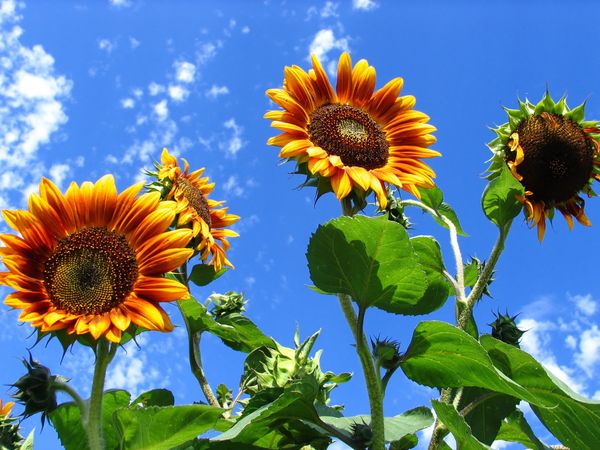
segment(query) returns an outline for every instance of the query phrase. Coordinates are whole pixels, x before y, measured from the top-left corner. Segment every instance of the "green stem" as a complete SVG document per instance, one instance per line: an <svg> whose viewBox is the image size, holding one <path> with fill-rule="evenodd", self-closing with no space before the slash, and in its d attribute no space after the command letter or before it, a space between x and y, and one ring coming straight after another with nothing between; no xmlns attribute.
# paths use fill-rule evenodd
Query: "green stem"
<svg viewBox="0 0 600 450"><path fill-rule="evenodd" d="M349 326L355 338L357 352L360 360L364 375L369 399L371 414L371 427L373 434L373 438L371 450L385 450L384 424L383 403L383 396L381 382L379 376L376 372L374 362L366 340L362 331L358 332L358 319L349 296L345 294L338 294L339 301Z"/></svg>
<svg viewBox="0 0 600 450"><path fill-rule="evenodd" d="M510 221L500 229L500 233L489 257L481 273L466 300L466 307L459 316L457 325L461 330L465 329L471 316L474 305L483 293L493 273L493 271L501 253L504 249L504 245L512 223L512 221Z"/></svg>
<svg viewBox="0 0 600 450"><path fill-rule="evenodd" d="M184 320L188 337L188 354L191 371L197 380L204 395L207 401L212 406L221 407L207 379L203 368L200 348L201 332L195 332L192 328L191 324L181 308L181 301L176 301ZM189 289L189 282L187 272L187 260L181 267L179 272L175 274L181 283L183 283ZM196 301L194 300L182 300L185 301Z"/></svg>
<svg viewBox="0 0 600 450"><path fill-rule="evenodd" d="M96 349L96 361L93 379L91 394L88 408L82 409L82 418L85 425L90 450L104 450L104 442L102 432L102 410L103 394L106 371L116 352L117 346L112 344L109 349L109 343L104 339L98 339ZM83 414L84 410L87 414Z"/></svg>

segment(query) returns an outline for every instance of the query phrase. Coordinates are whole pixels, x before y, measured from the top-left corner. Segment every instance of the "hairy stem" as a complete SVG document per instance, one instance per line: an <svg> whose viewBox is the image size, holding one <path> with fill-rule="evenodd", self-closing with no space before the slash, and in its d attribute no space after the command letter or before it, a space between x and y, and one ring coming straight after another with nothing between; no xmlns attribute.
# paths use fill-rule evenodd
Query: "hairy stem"
<svg viewBox="0 0 600 450"><path fill-rule="evenodd" d="M102 338L97 341L96 354L96 361L93 379L91 394L84 423L88 440L90 450L104 450L104 442L102 432L102 411L103 393L106 371L116 352L117 346L113 344L109 344L105 339Z"/></svg>
<svg viewBox="0 0 600 450"><path fill-rule="evenodd" d="M84 423L87 421L88 411L88 406L86 402L78 393L73 387L66 383L59 381L54 380L52 383L54 390L63 392L69 395L74 401L79 408L82 420Z"/></svg>
<svg viewBox="0 0 600 450"><path fill-rule="evenodd" d="M366 383L370 406L371 414L371 428L373 433L372 450L385 450L384 428L383 397L381 382L379 375L376 371L374 362L362 329L358 332L358 319L351 300L349 296L345 294L338 294L339 301L349 326L354 336L356 344L356 348L362 367Z"/></svg>

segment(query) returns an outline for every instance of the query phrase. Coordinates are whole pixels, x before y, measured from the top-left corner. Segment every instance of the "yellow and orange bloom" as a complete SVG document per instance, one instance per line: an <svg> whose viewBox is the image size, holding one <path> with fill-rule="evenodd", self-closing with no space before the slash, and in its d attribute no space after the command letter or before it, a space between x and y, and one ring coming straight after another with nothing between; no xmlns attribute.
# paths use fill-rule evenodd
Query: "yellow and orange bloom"
<svg viewBox="0 0 600 450"><path fill-rule="evenodd" d="M202 177L204 168L189 173L189 163L183 158L183 170L179 165L177 158L169 154L168 149L163 149L161 157L161 164L158 168L158 179L162 182L168 181L170 188L165 199L176 201L177 227L192 227L194 248L199 252L202 262L214 265L215 271L219 271L225 265L233 267L232 263L227 259L226 252L231 247L227 238L239 236L235 231L226 228L240 220L238 215L228 214L228 207L218 208L225 203L207 198L214 188L215 184L209 182L208 177Z"/></svg>
<svg viewBox="0 0 600 450"><path fill-rule="evenodd" d="M374 93L376 78L375 69L363 58L353 68L349 54L344 52L339 59L336 89L334 89L316 56L312 56L312 69L307 72L297 66L285 67L283 89L268 89L267 96L284 110L267 111L265 118L272 120L271 126L284 132L269 139L268 144L281 147L279 157L296 161L299 173L329 181L331 189L340 201L353 193L362 198L373 190L382 209L387 205L386 184L397 186L420 198L417 187L430 188L434 186L434 171L421 160L441 155L428 147L436 141L431 133L435 130L424 113L414 110L415 100L414 96L399 96L403 85L403 78L395 78Z"/></svg>
<svg viewBox="0 0 600 450"><path fill-rule="evenodd" d="M7 402L3 404L2 398L1 400L0 398L0 419L4 419L4 418L8 417L12 410L13 405L14 407L14 402Z"/></svg>
<svg viewBox="0 0 600 450"><path fill-rule="evenodd" d="M1 234L0 258L9 271L0 273L0 283L15 289L5 298L5 305L22 310L19 319L29 323L43 333L63 330L74 336L89 335L96 340L102 337L116 343L120 342L124 332L134 327L169 332L174 327L160 303L187 298L190 294L184 285L162 275L179 267L194 253L187 246L193 236L190 229L167 231L175 216L175 202L161 202L159 192L138 195L145 184L135 184L118 194L113 176L107 175L95 182L71 183L64 196L49 179L41 179L39 194L30 195L28 210L4 210L5 222L21 235Z"/></svg>
<svg viewBox="0 0 600 450"><path fill-rule="evenodd" d="M547 92L543 99L536 106L528 101L519 101L519 109L512 110L508 109L509 122L494 130L498 137L488 145L494 153L490 170L490 178L494 178L503 165L507 166L513 177L521 183L525 192L517 198L524 205L526 218L532 225L537 227L538 239L542 242L545 232L547 219L552 219L555 209L562 213L570 229L574 228L574 218L584 226L592 225L584 212L585 200L580 196L581 192L588 197L596 196L591 187L593 180L600 181L600 128L598 122L584 121L584 104L570 110L564 97L555 103Z"/></svg>

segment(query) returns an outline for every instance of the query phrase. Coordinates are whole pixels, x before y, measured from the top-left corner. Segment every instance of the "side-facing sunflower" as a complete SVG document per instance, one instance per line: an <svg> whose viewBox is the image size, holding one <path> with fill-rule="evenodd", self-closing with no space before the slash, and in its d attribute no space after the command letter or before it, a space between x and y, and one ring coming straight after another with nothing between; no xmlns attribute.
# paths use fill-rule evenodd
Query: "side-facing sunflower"
<svg viewBox="0 0 600 450"><path fill-rule="evenodd" d="M298 172L327 183L340 201L352 194L363 199L370 191L374 192L382 210L387 204L386 183L397 186L419 197L418 187L432 188L435 174L421 159L441 155L427 147L435 142L434 127L428 124L429 116L413 109L416 99L412 96L399 96L403 83L403 78L395 78L374 93L376 78L375 69L363 58L353 68L349 54L344 52L339 59L336 90L332 86L317 57L312 55L312 69L307 72L297 66L285 67L283 89L271 89L266 92L270 99L285 110L267 111L265 118L272 120L272 126L284 132L268 140L267 144L282 147L279 157L296 161Z"/></svg>
<svg viewBox="0 0 600 450"><path fill-rule="evenodd" d="M203 176L204 168L189 173L189 164L183 157L184 170L179 166L177 158L169 154L165 147L161 155L161 163L158 167L158 178L160 182L168 182L166 200L173 200L177 203L176 211L178 215L177 226L191 226L194 238L193 243L203 262L212 264L217 272L225 265L233 267L232 263L226 258L226 253L230 246L227 237L235 237L239 234L226 228L239 220L239 216L227 213L228 208L219 208L225 201L217 201L207 198L216 185Z"/></svg>
<svg viewBox="0 0 600 450"><path fill-rule="evenodd" d="M186 286L161 275L179 268L194 252L186 247L192 237L192 231L186 229L166 231L176 215L174 202L161 202L159 193L150 193L137 196L144 184L139 183L118 194L113 177L107 174L95 183L85 182L80 186L72 182L65 195L48 179L41 179L40 194L30 195L28 210L4 210L3 214L7 224L22 235L2 234L0 240L6 245L0 248L1 260L9 271L0 273L0 282L16 290L5 298L5 304L22 311L19 320L30 323L43 333L64 330L73 335L90 335L96 340L102 337L116 343L120 342L123 333L132 326L151 330L170 331L174 328L159 302L183 299L189 296Z"/></svg>
<svg viewBox="0 0 600 450"><path fill-rule="evenodd" d="M539 241L543 240L547 218L552 220L555 208L559 210L565 218L571 230L573 226L573 217L580 223L587 226L592 225L584 213L585 202L579 194L582 193L589 197L596 196L591 186L594 179L600 181L600 132L599 123L595 121L584 121L584 103L570 110L564 97L555 103L547 91L540 102L534 105L527 100L523 102L519 100L519 109L506 109L510 121L493 130L498 136L488 145L494 154L490 171L492 180L506 164L515 179L523 185L525 192L519 199L525 207L526 218L533 226L537 226Z"/></svg>

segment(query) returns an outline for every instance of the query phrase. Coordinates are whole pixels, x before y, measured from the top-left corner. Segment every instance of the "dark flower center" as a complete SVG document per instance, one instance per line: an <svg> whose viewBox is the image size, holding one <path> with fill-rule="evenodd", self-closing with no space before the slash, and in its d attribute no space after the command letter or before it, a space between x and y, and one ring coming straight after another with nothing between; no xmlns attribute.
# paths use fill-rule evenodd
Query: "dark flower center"
<svg viewBox="0 0 600 450"><path fill-rule="evenodd" d="M44 268L43 281L53 306L72 314L102 314L121 304L132 289L138 275L138 271L135 253L124 236L102 227L92 227L79 230L58 242L54 252L46 262Z"/></svg>
<svg viewBox="0 0 600 450"><path fill-rule="evenodd" d="M517 173L523 177L521 181L525 188L533 193L533 199L551 204L560 202L570 199L588 183L593 169L593 157L594 150L591 140L579 124L563 116L544 112L538 115L534 115L522 121L517 128L518 141L524 153L524 159L516 168ZM507 150L507 161L515 161L516 151Z"/></svg>
<svg viewBox="0 0 600 450"><path fill-rule="evenodd" d="M310 123L308 127L311 141L331 155L338 155L345 166L359 166L369 170L382 167L387 163L389 152L389 146L385 134L377 123L372 119L368 113L354 106L335 104L330 104L317 108L310 116Z"/></svg>
<svg viewBox="0 0 600 450"><path fill-rule="evenodd" d="M200 190L195 186L186 178L178 178L176 182L178 187L189 204L210 228L212 225L211 220L210 209L207 201Z"/></svg>

